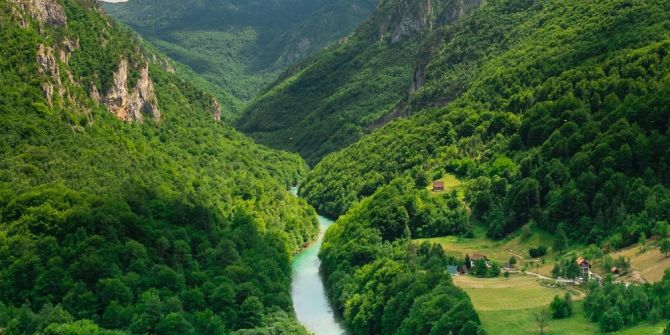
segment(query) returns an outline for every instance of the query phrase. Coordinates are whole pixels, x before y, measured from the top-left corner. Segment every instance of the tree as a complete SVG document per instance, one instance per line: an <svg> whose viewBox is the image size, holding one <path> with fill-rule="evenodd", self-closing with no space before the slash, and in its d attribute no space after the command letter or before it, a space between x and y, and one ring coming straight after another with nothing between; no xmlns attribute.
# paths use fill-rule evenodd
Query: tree
<svg viewBox="0 0 670 335"><path fill-rule="evenodd" d="M523 240L527 240L532 234L530 227L533 224L531 223L528 224L523 226L521 230L521 237ZM532 220L531 221L532 223Z"/></svg>
<svg viewBox="0 0 670 335"><path fill-rule="evenodd" d="M537 325L539 329L540 335L544 335L544 331L547 325L548 314L547 310L543 309L533 314L534 318Z"/></svg>
<svg viewBox="0 0 670 335"><path fill-rule="evenodd" d="M515 256L511 256L509 260L509 263L510 267L515 267L513 266L517 264L517 260Z"/></svg>
<svg viewBox="0 0 670 335"><path fill-rule="evenodd" d="M604 312L600 320L600 327L601 331L605 332L609 332L619 330L623 326L624 322L623 318L620 312L618 307L613 307Z"/></svg>
<svg viewBox="0 0 670 335"><path fill-rule="evenodd" d="M653 230L653 233L658 236L662 239L666 238L668 236L669 226L667 221L658 221L655 226Z"/></svg>
<svg viewBox="0 0 670 335"><path fill-rule="evenodd" d="M499 265L496 263L498 262L492 262L490 267L488 270L488 276L491 277L497 277L499 276L501 271Z"/></svg>
<svg viewBox="0 0 670 335"><path fill-rule="evenodd" d="M480 259L475 262L475 270L474 274L479 277L483 277L487 275L488 269L486 265L486 261L484 259Z"/></svg>
<svg viewBox="0 0 670 335"><path fill-rule="evenodd" d="M614 265L614 266L618 268L622 274L624 274L628 272L631 266L630 264L630 260L624 257L625 256L621 256L615 260Z"/></svg>
<svg viewBox="0 0 670 335"><path fill-rule="evenodd" d="M568 244L568 239L564 228L562 224L561 224L558 229L556 235L553 245L553 247L554 251L559 252L559 253L566 249Z"/></svg>
<svg viewBox="0 0 670 335"><path fill-rule="evenodd" d="M646 251L646 247L647 241L646 234L643 232L642 232L638 240L638 244L640 247L640 251L642 252Z"/></svg>
<svg viewBox="0 0 670 335"><path fill-rule="evenodd" d="M558 296L558 295L554 297L554 299L550 305L550 309L552 313L553 319L559 319L566 318L572 315L572 298L569 292L567 292L563 299Z"/></svg>
<svg viewBox="0 0 670 335"><path fill-rule="evenodd" d="M464 262L467 268L470 269L472 264L471 265L471 261L469 256L470 255L466 253L465 257Z"/></svg>
<svg viewBox="0 0 670 335"><path fill-rule="evenodd" d="M660 242L659 248L660 252L665 254L665 257L668 257L668 255L670 252L670 239L668 239L666 238Z"/></svg>
<svg viewBox="0 0 670 335"><path fill-rule="evenodd" d="M194 329L192 325L184 318L183 313L170 313L159 322L156 327L156 334L165 335L189 335L194 334Z"/></svg>
<svg viewBox="0 0 670 335"><path fill-rule="evenodd" d="M261 324L262 318L262 314L264 310L264 307L260 299L254 296L251 296L244 300L240 307L240 310L238 316L238 328L253 328Z"/></svg>
<svg viewBox="0 0 670 335"><path fill-rule="evenodd" d="M670 335L670 322L666 327L664 331L663 330L663 335Z"/></svg>

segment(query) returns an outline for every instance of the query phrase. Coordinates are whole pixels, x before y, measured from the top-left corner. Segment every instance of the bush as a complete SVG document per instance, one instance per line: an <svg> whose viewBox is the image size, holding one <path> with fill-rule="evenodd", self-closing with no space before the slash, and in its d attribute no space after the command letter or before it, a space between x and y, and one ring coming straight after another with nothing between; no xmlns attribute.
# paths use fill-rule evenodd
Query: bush
<svg viewBox="0 0 670 335"><path fill-rule="evenodd" d="M617 307L613 307L605 312L600 320L600 327L601 331L606 332L610 332L618 330L622 327L624 323L622 315Z"/></svg>
<svg viewBox="0 0 670 335"><path fill-rule="evenodd" d="M535 258L541 257L547 254L547 247L545 246L540 246L536 248L531 248L528 250L530 257Z"/></svg>
<svg viewBox="0 0 670 335"><path fill-rule="evenodd" d="M567 292L562 300L557 294L554 299L550 305L550 309L552 313L552 317L555 319L560 319L570 317L572 314L573 309L572 306L572 298L569 292Z"/></svg>

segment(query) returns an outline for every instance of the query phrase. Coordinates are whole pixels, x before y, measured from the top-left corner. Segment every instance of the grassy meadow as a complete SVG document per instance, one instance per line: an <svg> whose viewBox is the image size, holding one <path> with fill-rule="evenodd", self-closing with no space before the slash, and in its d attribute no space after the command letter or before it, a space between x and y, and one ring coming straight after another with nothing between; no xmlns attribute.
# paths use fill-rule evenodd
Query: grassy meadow
<svg viewBox="0 0 670 335"><path fill-rule="evenodd" d="M477 278L470 276L454 276L454 283L468 293L485 329L489 335L512 335L539 334L539 329L534 315L543 309L548 310L550 303L555 295L564 295L567 290L560 288L550 288L540 285L535 277L521 275L511 275L509 279L501 278ZM581 301L585 295L573 295L574 303L574 311L572 316L566 319L554 320L549 316L545 330L545 335L575 335L600 334L598 324L591 322L585 318ZM648 335L661 334L666 323L651 324L647 322L618 332L610 333L616 335L632 335L643 334Z"/></svg>

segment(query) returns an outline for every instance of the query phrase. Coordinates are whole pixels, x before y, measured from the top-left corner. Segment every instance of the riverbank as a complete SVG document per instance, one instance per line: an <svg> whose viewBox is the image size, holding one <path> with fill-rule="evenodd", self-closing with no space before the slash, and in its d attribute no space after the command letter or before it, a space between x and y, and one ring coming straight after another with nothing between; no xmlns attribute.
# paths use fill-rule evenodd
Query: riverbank
<svg viewBox="0 0 670 335"><path fill-rule="evenodd" d="M346 330L337 319L328 299L320 269L321 262L318 255L326 230L335 222L322 216L318 216L319 230L316 240L311 243L293 258L292 265L292 284L291 293L296 317L308 330L316 335L347 335ZM297 196L297 188L292 188L291 193Z"/></svg>

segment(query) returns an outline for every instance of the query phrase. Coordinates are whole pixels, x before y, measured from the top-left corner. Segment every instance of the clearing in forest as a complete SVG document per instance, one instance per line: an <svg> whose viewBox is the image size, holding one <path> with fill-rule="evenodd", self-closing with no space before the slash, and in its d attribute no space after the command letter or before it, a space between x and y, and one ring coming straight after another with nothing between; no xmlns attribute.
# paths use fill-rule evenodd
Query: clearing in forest
<svg viewBox="0 0 670 335"><path fill-rule="evenodd" d="M493 278L479 278L471 276L456 276L453 278L455 284L466 291L470 297L477 311L511 310L522 309L544 306L548 305L556 295L564 295L567 291L561 288L551 288L541 285L535 276L512 275L508 278L501 277ZM581 298L581 295L575 295L575 299Z"/></svg>

